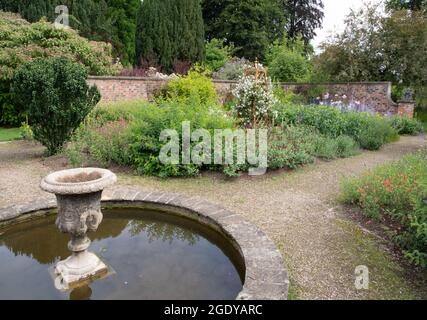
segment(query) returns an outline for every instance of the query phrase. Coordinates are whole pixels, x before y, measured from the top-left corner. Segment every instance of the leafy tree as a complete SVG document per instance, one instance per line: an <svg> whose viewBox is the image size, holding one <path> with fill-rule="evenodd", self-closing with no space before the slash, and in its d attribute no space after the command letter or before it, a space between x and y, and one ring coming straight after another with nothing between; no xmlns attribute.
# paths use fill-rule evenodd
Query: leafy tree
<svg viewBox="0 0 427 320"><path fill-rule="evenodd" d="M427 19L421 12L395 11L389 16L383 17L378 11L376 6L368 6L358 12L352 11L346 21L347 26L344 32L336 36L322 45L323 52L317 59L318 65L322 70L330 75L333 80L350 81L366 81L373 80L391 81L396 84L409 86L414 85L427 85L427 54Z"/></svg>
<svg viewBox="0 0 427 320"><path fill-rule="evenodd" d="M138 63L161 67L165 71L172 71L175 65L181 62L202 62L204 55L204 30L202 14L200 3L198 0L144 0L142 4L138 15L136 45Z"/></svg>
<svg viewBox="0 0 427 320"><path fill-rule="evenodd" d="M343 33L337 35L322 45L323 52L315 59L316 73L329 74L330 80L341 81L391 81L399 87L414 87L418 93L424 92L427 85L427 19L424 13L420 11L410 11L406 10L392 11L390 15L384 16L378 11L376 6L369 6L359 11L352 11L346 20L347 26Z"/></svg>
<svg viewBox="0 0 427 320"><path fill-rule="evenodd" d="M53 155L61 149L65 142L69 140L74 132L100 99L100 94L95 86L89 87L86 81L87 77L87 72L83 67L64 58L39 58L20 67L16 72L13 79L11 88L20 103L28 108L28 114L35 139L47 147L48 154Z"/></svg>
<svg viewBox="0 0 427 320"><path fill-rule="evenodd" d="M227 62L231 60L232 56L233 47L228 46L224 46L223 42L217 39L213 39L206 43L205 65L210 71L215 72L225 65Z"/></svg>
<svg viewBox="0 0 427 320"><path fill-rule="evenodd" d="M383 57L379 55L382 45L379 37L381 26L381 17L378 10L378 6L373 5L369 5L357 11L352 10L346 18L346 28L342 33L334 36L321 45L322 53L314 59L315 63L315 72L318 74L325 74L329 76L329 80L336 81L367 81L386 80L385 69L382 65L383 63Z"/></svg>
<svg viewBox="0 0 427 320"><path fill-rule="evenodd" d="M304 45L301 40L297 40L294 44L289 41L276 42L271 45L267 56L268 70L269 74L274 81L287 82L298 82L307 81L309 78L311 70L311 65L304 53Z"/></svg>
<svg viewBox="0 0 427 320"><path fill-rule="evenodd" d="M205 0L203 3L203 15L205 24L207 39L210 40L215 38L224 40L227 45L233 44L235 48L235 54L239 57L244 57L253 60L256 58L263 60L266 49L269 43L282 37L285 30L284 25L284 13L278 0L243 0L239 1L227 0Z"/></svg>
<svg viewBox="0 0 427 320"><path fill-rule="evenodd" d="M325 8L322 0L284 0L284 8L287 15L287 33L289 38L294 40L301 36L306 45L316 36L315 30L321 26L323 21L324 15L323 9Z"/></svg>

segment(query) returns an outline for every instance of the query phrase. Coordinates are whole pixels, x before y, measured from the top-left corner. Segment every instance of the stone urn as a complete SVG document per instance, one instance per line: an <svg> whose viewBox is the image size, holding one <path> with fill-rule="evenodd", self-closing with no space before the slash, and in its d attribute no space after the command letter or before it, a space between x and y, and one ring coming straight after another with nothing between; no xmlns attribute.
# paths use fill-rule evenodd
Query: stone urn
<svg viewBox="0 0 427 320"><path fill-rule="evenodd" d="M116 175L108 170L96 168L81 168L55 172L42 179L40 187L45 191L55 194L57 199L58 213L56 221L56 225L61 232L70 234L71 240L68 244L68 248L73 254L66 259L57 263L54 269L55 285L59 290L66 290L80 287L108 273L108 267L94 254L87 250L91 242L87 235L89 231L96 231L103 218L101 210L101 198L103 189L113 184L117 179Z"/></svg>

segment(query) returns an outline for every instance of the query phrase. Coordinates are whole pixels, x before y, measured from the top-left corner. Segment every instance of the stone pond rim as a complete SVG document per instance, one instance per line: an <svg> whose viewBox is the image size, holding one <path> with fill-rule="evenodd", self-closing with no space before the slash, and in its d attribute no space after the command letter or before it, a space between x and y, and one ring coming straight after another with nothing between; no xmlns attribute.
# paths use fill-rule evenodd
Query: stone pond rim
<svg viewBox="0 0 427 320"><path fill-rule="evenodd" d="M287 273L282 256L274 244L264 232L238 215L220 206L207 201L199 197L190 197L175 193L159 192L150 192L132 187L115 187L104 190L102 201L102 206L144 208L158 210L196 221L209 227L221 233L238 250L245 264L245 275L243 289L238 296L237 300L286 300L288 296L289 282ZM54 196L47 196L32 202L0 208L0 230L3 226L44 214L48 210L56 209L57 205Z"/></svg>

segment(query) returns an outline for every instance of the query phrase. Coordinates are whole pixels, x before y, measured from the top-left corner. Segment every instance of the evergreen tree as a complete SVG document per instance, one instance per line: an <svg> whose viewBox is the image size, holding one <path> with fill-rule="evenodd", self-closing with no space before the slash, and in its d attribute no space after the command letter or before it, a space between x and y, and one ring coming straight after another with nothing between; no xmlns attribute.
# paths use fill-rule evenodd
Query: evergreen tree
<svg viewBox="0 0 427 320"><path fill-rule="evenodd" d="M287 27L288 38L295 40L300 36L304 41L306 46L310 43L308 42L316 36L315 30L321 26L323 21L324 15L323 9L325 8L322 0L284 0L284 5L288 20Z"/></svg>
<svg viewBox="0 0 427 320"><path fill-rule="evenodd" d="M137 56L139 64L143 64L160 67L164 70L169 72L174 69L174 64L182 62L192 63L202 61L204 54L204 28L201 8L199 0L144 0L138 15L136 44L137 52Z"/></svg>
<svg viewBox="0 0 427 320"><path fill-rule="evenodd" d="M106 0L107 4L110 9L110 16L113 22L112 43L116 53L121 59L122 63L126 65L133 64L135 61L135 41L137 17L141 2L141 0Z"/></svg>
<svg viewBox="0 0 427 320"><path fill-rule="evenodd" d="M223 40L227 44L233 44L236 49L235 54L240 57L248 58L253 60L256 58L263 60L268 44L277 39L281 39L285 30L284 25L284 13L282 5L278 0L242 0L238 1L228 0L203 0L203 14L208 41L215 38Z"/></svg>

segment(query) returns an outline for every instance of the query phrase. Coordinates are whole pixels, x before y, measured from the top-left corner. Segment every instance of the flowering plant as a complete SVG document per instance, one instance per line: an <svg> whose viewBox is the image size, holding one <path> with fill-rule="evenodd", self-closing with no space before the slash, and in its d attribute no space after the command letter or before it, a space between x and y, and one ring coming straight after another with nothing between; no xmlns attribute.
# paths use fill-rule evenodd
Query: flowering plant
<svg viewBox="0 0 427 320"><path fill-rule="evenodd" d="M232 92L236 100L236 103L233 107L233 111L243 126L248 127L255 127L267 123L270 117L272 108L277 101L274 95L271 80L266 74L265 69L259 69L260 65L256 63L254 68L246 70L244 75L240 78L238 83Z"/></svg>

